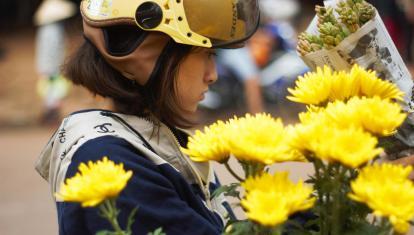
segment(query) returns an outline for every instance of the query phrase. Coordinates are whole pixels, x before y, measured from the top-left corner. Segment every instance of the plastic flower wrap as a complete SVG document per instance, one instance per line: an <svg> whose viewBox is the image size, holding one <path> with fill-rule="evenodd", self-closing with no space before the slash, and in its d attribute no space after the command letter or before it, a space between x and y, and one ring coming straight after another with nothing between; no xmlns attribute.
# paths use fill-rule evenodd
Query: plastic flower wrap
<svg viewBox="0 0 414 235"><path fill-rule="evenodd" d="M242 184L246 191L246 197L241 201L241 205L246 209L248 218L261 224L261 225L273 227L281 224L287 220L289 216L299 211L307 210L312 207L315 201L315 198L311 197L312 192L312 188L304 185L301 181L295 184L288 179L288 172L283 172L272 175L266 173L260 176L249 178Z"/></svg>
<svg viewBox="0 0 414 235"><path fill-rule="evenodd" d="M412 181L407 178L413 168L409 167L405 167L397 165L386 164L380 165L375 164L362 169L357 178L351 184L352 191L349 195L350 198L356 201L367 204L373 211L374 215L382 217L388 217L395 230L400 233L404 233L408 232L409 226L409 222L414 216L414 185Z"/></svg>

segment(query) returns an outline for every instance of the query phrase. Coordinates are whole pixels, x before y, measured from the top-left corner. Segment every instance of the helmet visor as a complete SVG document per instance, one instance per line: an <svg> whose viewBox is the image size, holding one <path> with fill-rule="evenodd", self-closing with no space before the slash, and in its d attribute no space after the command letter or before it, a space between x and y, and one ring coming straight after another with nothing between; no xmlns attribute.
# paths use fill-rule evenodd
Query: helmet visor
<svg viewBox="0 0 414 235"><path fill-rule="evenodd" d="M257 29L259 22L259 9L257 0L150 0L82 0L81 11L87 23L99 27L103 27L111 25L130 24L135 22L140 27L145 30L165 32L177 42L192 45L206 47L231 47L244 41L250 37Z"/></svg>
<svg viewBox="0 0 414 235"><path fill-rule="evenodd" d="M222 47L239 43L249 38L257 29L259 22L259 10L257 0L182 0L188 24L191 30L196 33L210 39L213 47Z"/></svg>

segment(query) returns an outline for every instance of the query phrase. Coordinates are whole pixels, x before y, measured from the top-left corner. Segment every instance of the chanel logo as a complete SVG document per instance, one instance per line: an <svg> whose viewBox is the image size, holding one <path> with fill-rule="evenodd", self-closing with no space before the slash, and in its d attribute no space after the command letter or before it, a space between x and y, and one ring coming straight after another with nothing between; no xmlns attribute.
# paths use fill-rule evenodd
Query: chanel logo
<svg viewBox="0 0 414 235"><path fill-rule="evenodd" d="M110 123L103 123L105 124L98 125L93 128L98 130L96 131L99 133L113 133L116 131L108 129L108 126L112 126L112 124Z"/></svg>
<svg viewBox="0 0 414 235"><path fill-rule="evenodd" d="M58 134L59 141L60 143L64 143L66 140L66 130L63 128Z"/></svg>

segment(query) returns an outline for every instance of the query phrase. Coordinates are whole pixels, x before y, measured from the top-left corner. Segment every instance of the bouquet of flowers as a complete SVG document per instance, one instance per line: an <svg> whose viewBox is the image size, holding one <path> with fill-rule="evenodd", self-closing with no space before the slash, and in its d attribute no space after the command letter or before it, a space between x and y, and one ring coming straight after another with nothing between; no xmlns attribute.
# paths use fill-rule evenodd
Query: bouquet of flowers
<svg viewBox="0 0 414 235"><path fill-rule="evenodd" d="M230 219L226 227L226 234L297 234L322 235L351 234L355 235L404 233L408 232L410 220L414 217L414 184L408 177L412 168L386 163L380 164L375 162L383 152L383 146L379 143L378 138L393 134L406 117L397 101L401 101L404 95L395 84L378 78L374 72L365 70L356 64L349 72L333 70L326 66L299 78L296 82L296 87L289 90L290 94L289 99L307 105L307 111L299 115L300 122L294 125L284 125L281 119L266 114L248 115L240 118L236 117L225 122L219 121L194 134L189 140L188 147L182 150L195 161L215 161L225 165L238 182L222 186L215 194L223 193L228 196L236 197L239 201L234 207L241 207L247 219L241 220ZM314 173L307 182L300 181L296 183L289 180L287 172L270 173L270 165L289 161L306 161L314 165ZM234 158L242 167L244 174L239 176L229 164L229 158Z"/></svg>
<svg viewBox="0 0 414 235"><path fill-rule="evenodd" d="M377 11L373 6L364 0L330 0L325 2L324 6L315 6L316 16L306 31L299 35L297 50L306 64L314 70L317 66L321 67L327 65L336 71L343 70L349 71L354 64L358 64L364 68L374 70L380 78L393 82L405 93L403 105L403 109L410 112L414 111L414 101L412 96L412 92L414 85L411 76L391 38L386 29L384 24Z"/></svg>

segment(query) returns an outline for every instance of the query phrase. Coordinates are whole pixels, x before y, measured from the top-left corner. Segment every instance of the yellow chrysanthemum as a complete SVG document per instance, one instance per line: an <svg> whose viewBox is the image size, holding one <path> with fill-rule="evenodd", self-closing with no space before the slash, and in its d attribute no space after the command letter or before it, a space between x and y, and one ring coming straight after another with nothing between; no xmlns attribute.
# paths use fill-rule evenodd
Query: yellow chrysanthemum
<svg viewBox="0 0 414 235"><path fill-rule="evenodd" d="M309 187L305 186L302 181L296 184L295 184L288 179L288 172L282 172L271 175L266 173L259 177L247 179L242 185L246 190L246 196L241 200L241 204L246 211L247 217L252 220L265 226L276 226L286 221L291 214L311 208L314 204L315 200L311 195L313 190Z"/></svg>
<svg viewBox="0 0 414 235"><path fill-rule="evenodd" d="M357 65L354 65L349 74L350 79L359 81L360 90L360 96L371 97L377 96L383 99L394 99L402 101L404 94L396 85L388 81L382 80L376 76L375 71L368 70L368 71Z"/></svg>
<svg viewBox="0 0 414 235"><path fill-rule="evenodd" d="M336 102L329 103L326 108L322 111L321 111L325 116L328 122L332 123L332 125L336 125L342 128L350 128L348 127L362 128L361 117L362 116L358 113L359 111L357 107L349 105L349 104L342 101L334 101ZM353 97L355 98L350 98L353 99L358 97Z"/></svg>
<svg viewBox="0 0 414 235"><path fill-rule="evenodd" d="M338 71L340 72L336 73L332 80L331 89L329 97L329 101L342 100L346 100L353 96L354 96L358 95L360 88L358 80L350 78L348 73L347 73L343 71Z"/></svg>
<svg viewBox="0 0 414 235"><path fill-rule="evenodd" d="M382 148L375 148L378 142L376 138L360 129L350 128L345 129L341 128L337 128L334 126L325 126L320 130L318 142L312 143L312 149L316 156L329 161L337 161L344 165L354 168L358 167L376 157L382 152Z"/></svg>
<svg viewBox="0 0 414 235"><path fill-rule="evenodd" d="M287 127L288 139L289 140L288 144L291 148L296 150L303 154L301 155L306 155L307 152L311 151L312 141L315 141L316 136L314 134L318 124L315 122L313 123L301 124L297 124L293 126L289 126Z"/></svg>
<svg viewBox="0 0 414 235"><path fill-rule="evenodd" d="M295 84L297 86L293 89L289 88L288 91L293 96L288 96L287 98L292 101L300 103L317 105L326 101L329 97L331 93L332 81L336 75L327 65L323 69L319 67L317 68L316 72L310 72L304 75L299 77Z"/></svg>
<svg viewBox="0 0 414 235"><path fill-rule="evenodd" d="M300 123L305 124L314 123L312 122L318 121L318 122L326 119L327 117L325 113L325 108L320 107L311 105L309 106L307 106L307 110L308 111L299 113L298 118L299 116Z"/></svg>
<svg viewBox="0 0 414 235"><path fill-rule="evenodd" d="M312 118L307 118L313 120L316 118L327 118L341 127L345 128L353 126L357 128L361 127L368 132L378 136L385 136L393 134L402 123L406 117L399 104L392 102L388 99L382 99L378 97L367 98L353 97L346 103L339 101L328 104L326 109L318 111L318 113L302 114L301 122L304 116L316 116Z"/></svg>
<svg viewBox="0 0 414 235"><path fill-rule="evenodd" d="M297 155L291 154L289 146L287 143L286 131L281 120L272 118L269 114L258 114L254 116L248 114L242 118L235 118L230 120L231 130L229 133L229 143L230 151L239 161L257 162L269 165L276 162L295 161L304 160L297 158Z"/></svg>
<svg viewBox="0 0 414 235"><path fill-rule="evenodd" d="M356 168L376 157L380 153L382 152L382 149L376 147L378 141L376 138L360 129L352 127L346 128L341 127L332 122L327 119L318 122L315 120L314 122L307 124L299 124L292 128L290 132L290 140L289 144L294 148L306 155L306 154L310 152L316 157L331 162L339 162L349 167Z"/></svg>
<svg viewBox="0 0 414 235"><path fill-rule="evenodd" d="M183 148L181 149L183 153L189 155L192 160L197 162L210 161L224 162L228 159L230 154L227 142L227 134L229 127L228 125L221 121L219 121L209 126L204 128L204 132L197 130L194 136L190 137L187 145L187 149Z"/></svg>
<svg viewBox="0 0 414 235"><path fill-rule="evenodd" d="M310 107L307 112L301 113L299 114L299 118L302 124L308 124L314 122L325 122L331 125L337 125L342 128L350 128L348 127L362 128L366 131L378 136L385 136L393 134L396 130L403 122L407 115L403 113L399 104L392 102L388 99L381 99L378 97L367 98L353 97L346 103L342 101L336 101L328 104L326 108Z"/></svg>
<svg viewBox="0 0 414 235"><path fill-rule="evenodd" d="M118 165L104 157L103 160L100 160L95 163L90 161L87 165L83 163L80 164L78 173L73 177L66 180L65 184L61 185L60 192L56 193L56 197L64 201L73 202L79 202L84 207L92 207L97 205L103 201L103 200L116 197L124 188L132 175L132 171L125 171L122 163Z"/></svg>
<svg viewBox="0 0 414 235"><path fill-rule="evenodd" d="M390 221L393 225L395 230L400 233L405 233L409 230L409 225L408 221L414 217L414 185L412 181L407 178L413 168L409 167L404 167L400 165L384 164L380 165L376 164L374 165L363 168L356 179L351 184L352 191L348 196L353 200L367 204L374 212L375 215L384 217L388 217Z"/></svg>
<svg viewBox="0 0 414 235"><path fill-rule="evenodd" d="M391 101L387 99L382 99L378 97L374 97L372 98L354 98L349 101L348 104L350 108L356 110L360 117L359 119L364 129L374 134L383 136L392 135L401 124L402 124L406 117L406 114L402 113L402 110L400 105Z"/></svg>
<svg viewBox="0 0 414 235"><path fill-rule="evenodd" d="M354 65L350 72L339 71L339 72L332 71L329 67L326 66L322 69L318 67L316 72L310 72L298 78L295 89L288 89L292 96L288 96L287 98L295 102L307 104L319 105L328 101L332 101L339 100L344 101L354 96L367 97L373 97L377 96L383 99L394 99L402 101L404 95L394 83L382 80L376 76L375 72L365 70L358 65Z"/></svg>

